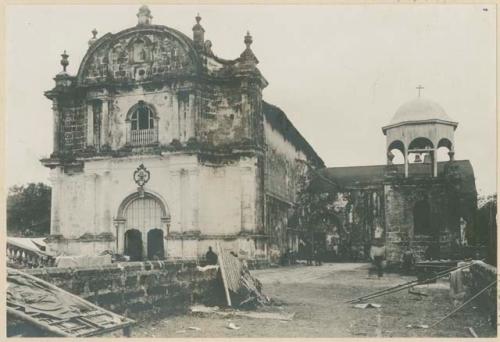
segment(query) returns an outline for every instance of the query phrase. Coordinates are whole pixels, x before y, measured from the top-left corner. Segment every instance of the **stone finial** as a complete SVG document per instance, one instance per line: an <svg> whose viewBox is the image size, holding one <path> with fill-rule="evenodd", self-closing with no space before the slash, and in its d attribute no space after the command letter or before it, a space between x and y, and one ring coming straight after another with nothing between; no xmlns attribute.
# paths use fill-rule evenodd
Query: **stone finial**
<svg viewBox="0 0 500 342"><path fill-rule="evenodd" d="M247 49L249 49L251 45L253 42L252 36L251 36L249 31L247 31L247 33L244 39L244 43L245 43Z"/></svg>
<svg viewBox="0 0 500 342"><path fill-rule="evenodd" d="M91 32L93 36L88 42L89 47L93 45L97 40L97 37L98 31L94 28Z"/></svg>
<svg viewBox="0 0 500 342"><path fill-rule="evenodd" d="M249 31L247 31L247 33L245 37L244 38L244 42L246 46L246 48L242 54L240 56L241 60L245 63L247 64L251 64L255 65L259 63L258 59L256 57L250 47L253 42L252 36L251 36Z"/></svg>
<svg viewBox="0 0 500 342"><path fill-rule="evenodd" d="M66 52L66 50L65 49L62 55L61 53L62 60L61 58L60 64L61 64L63 68L63 72L66 73L66 69L69 64L68 58L69 56Z"/></svg>
<svg viewBox="0 0 500 342"><path fill-rule="evenodd" d="M138 25L147 25L151 24L152 18L154 17L152 17L150 9L146 5L142 5L144 6L141 6L138 13L137 12L138 21Z"/></svg>
<svg viewBox="0 0 500 342"><path fill-rule="evenodd" d="M192 29L193 31L193 41L197 49L202 49L204 46L204 35L205 29L201 26L200 22L202 18L200 17L199 12L195 18L196 22Z"/></svg>

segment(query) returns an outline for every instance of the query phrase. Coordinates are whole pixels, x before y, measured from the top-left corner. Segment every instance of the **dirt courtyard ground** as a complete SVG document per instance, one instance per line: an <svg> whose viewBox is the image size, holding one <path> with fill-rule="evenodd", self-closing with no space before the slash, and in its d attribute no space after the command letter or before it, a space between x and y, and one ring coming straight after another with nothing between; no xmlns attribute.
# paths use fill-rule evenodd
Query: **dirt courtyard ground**
<svg viewBox="0 0 500 342"><path fill-rule="evenodd" d="M263 283L264 291L268 296L282 303L282 307L273 307L273 310L287 313L295 313L293 320L289 321L239 317L221 317L214 314L204 315L186 314L138 324L133 330L132 337L325 337L468 337L472 337L466 328L471 326L480 337L495 337L496 331L489 325L487 316L472 304L433 328L427 329L407 328L407 325L425 324L429 325L443 317L455 307L449 297L449 285L446 279L433 284L419 286L414 289L429 296L417 298L406 290L371 300L370 302L381 304L381 308L359 309L344 301L378 290L416 279L389 273L380 279L369 273L370 264L359 264L339 263L320 266L295 266L252 271L253 275ZM226 327L231 322L241 329L233 330Z"/></svg>

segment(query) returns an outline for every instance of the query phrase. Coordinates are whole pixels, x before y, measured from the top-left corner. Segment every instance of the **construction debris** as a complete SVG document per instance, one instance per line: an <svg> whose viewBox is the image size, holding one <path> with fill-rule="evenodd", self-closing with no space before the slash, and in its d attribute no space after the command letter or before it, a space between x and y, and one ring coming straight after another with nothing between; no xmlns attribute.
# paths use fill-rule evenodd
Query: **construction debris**
<svg viewBox="0 0 500 342"><path fill-rule="evenodd" d="M259 280L258 280L251 275L246 263L239 260L235 254L222 250L219 244L217 244L218 252L218 264L219 264L225 292L228 306L235 305L239 307L254 308L258 306L266 305L270 305L270 299L262 293L262 285Z"/></svg>
<svg viewBox="0 0 500 342"><path fill-rule="evenodd" d="M428 294L421 292L411 290L414 288L409 288L408 291L408 293L419 297L419 298L422 297L427 297L428 295Z"/></svg>
<svg viewBox="0 0 500 342"><path fill-rule="evenodd" d="M381 306L380 304L372 303L366 303L362 304L357 304L353 306L356 308L364 309L371 308L380 308Z"/></svg>
<svg viewBox="0 0 500 342"><path fill-rule="evenodd" d="M457 270L461 270L470 267L473 263L451 268L433 275L431 278L419 279L411 281L401 284L385 289L374 292L370 294L353 299L346 302L347 303L354 303L366 301L366 300L386 295L395 293L405 289L411 288L415 286L420 285L427 284L441 278L448 276L452 272Z"/></svg>
<svg viewBox="0 0 500 342"><path fill-rule="evenodd" d="M207 271L208 270L215 269L219 269L219 266L215 265L209 265L205 266L197 266L197 270L203 272Z"/></svg>
<svg viewBox="0 0 500 342"><path fill-rule="evenodd" d="M217 313L217 311L219 310L219 306L209 307L202 305L195 305L190 307L190 309L192 313Z"/></svg>
<svg viewBox="0 0 500 342"><path fill-rule="evenodd" d="M239 330L240 328L240 327L235 325L233 322L229 322L227 326L225 326L229 329L234 330Z"/></svg>
<svg viewBox="0 0 500 342"><path fill-rule="evenodd" d="M104 309L49 283L20 271L7 268L7 314L56 336L75 337L93 336L120 329L124 329L124 335L129 334L129 330L134 321Z"/></svg>
<svg viewBox="0 0 500 342"><path fill-rule="evenodd" d="M416 324L414 325L410 324L405 327L410 328L415 328L428 329L429 327L429 325L423 324Z"/></svg>
<svg viewBox="0 0 500 342"><path fill-rule="evenodd" d="M295 314L294 312L289 314L280 312L261 312L251 311L227 310L221 310L217 307L208 307L202 305L198 305L190 307L191 313L212 314L224 317L236 317L234 316L258 319L289 321L293 320Z"/></svg>
<svg viewBox="0 0 500 342"><path fill-rule="evenodd" d="M480 337L476 334L476 333L474 329L472 327L468 327L467 329L471 335L472 336L476 338Z"/></svg>
<svg viewBox="0 0 500 342"><path fill-rule="evenodd" d="M496 285L497 281L495 280L466 301L461 305L442 318L438 321L432 324L431 327L433 327L437 325L460 310L468 304L478 297L484 292L495 285Z"/></svg>

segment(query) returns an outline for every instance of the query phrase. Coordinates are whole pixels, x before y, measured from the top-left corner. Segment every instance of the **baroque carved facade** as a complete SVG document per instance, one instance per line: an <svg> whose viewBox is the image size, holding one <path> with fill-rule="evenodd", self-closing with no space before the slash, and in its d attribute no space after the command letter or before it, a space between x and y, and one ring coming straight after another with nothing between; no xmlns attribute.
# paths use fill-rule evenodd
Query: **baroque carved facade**
<svg viewBox="0 0 500 342"><path fill-rule="evenodd" d="M204 30L197 15L192 39L180 32L163 25L153 25L150 10L144 6L139 10L137 26L98 38L95 30L87 52L75 76L67 74L68 55L64 52L62 62L64 70L55 77L56 86L44 94L53 102L54 132L54 148L50 157L42 160L43 164L51 169L52 192L51 249L70 254L96 254L108 250L129 255L132 259L171 258L194 258L204 254L209 246L219 242L226 247L252 258L268 255L270 249L285 250L287 241L296 246L298 235L288 229L287 220L293 207L300 168L298 160L304 160L317 167L324 166L321 159L295 128L280 109L263 101L262 92L268 83L256 66L258 61L251 49L252 39L249 33L244 37L245 49L236 60L225 60L214 55L211 42L204 39ZM277 230L281 236L273 238Z"/></svg>

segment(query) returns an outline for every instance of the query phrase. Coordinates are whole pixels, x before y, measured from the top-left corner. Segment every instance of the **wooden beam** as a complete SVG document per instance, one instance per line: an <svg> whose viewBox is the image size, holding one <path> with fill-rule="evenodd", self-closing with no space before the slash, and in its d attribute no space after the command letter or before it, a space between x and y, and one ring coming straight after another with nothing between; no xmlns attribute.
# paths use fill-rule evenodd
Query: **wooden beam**
<svg viewBox="0 0 500 342"><path fill-rule="evenodd" d="M221 261L223 257L222 252L222 250L218 241L216 243L218 253L218 257L217 260L220 268L222 280L223 280L223 284L225 292L227 302L228 306L232 306L230 295L228 287L226 275L224 267L224 263L225 262Z"/></svg>

